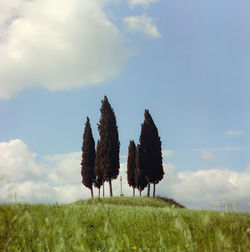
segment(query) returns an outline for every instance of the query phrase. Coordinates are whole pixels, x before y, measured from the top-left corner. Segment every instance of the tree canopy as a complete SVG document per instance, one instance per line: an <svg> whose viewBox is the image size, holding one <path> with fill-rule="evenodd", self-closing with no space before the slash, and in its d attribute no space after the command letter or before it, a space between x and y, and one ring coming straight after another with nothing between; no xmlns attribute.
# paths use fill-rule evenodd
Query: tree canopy
<svg viewBox="0 0 250 252"><path fill-rule="evenodd" d="M87 187L91 190L91 195L93 198L93 191L92 187L95 180L94 165L95 167L95 144L90 123L88 116L86 122L83 136L82 155L81 169L82 181L83 185Z"/></svg>
<svg viewBox="0 0 250 252"><path fill-rule="evenodd" d="M95 179L94 186L99 189L97 190L99 191L98 195L100 198L100 189L103 184L104 180L103 182L103 171L101 166L100 165L100 141L98 141L97 144L96 154L95 161L94 171L95 175Z"/></svg>
<svg viewBox="0 0 250 252"><path fill-rule="evenodd" d="M142 149L143 157L143 161L142 168L147 178L149 183L153 183L154 185L154 195L155 193L155 184L159 183L159 182L163 177L164 174L162 162L161 143L161 142L160 138L158 134L158 130L149 112L149 110L145 110L144 117L144 121L141 127L140 144ZM148 195L149 197L149 193L148 191Z"/></svg>
<svg viewBox="0 0 250 252"><path fill-rule="evenodd" d="M116 179L119 173L120 163L119 157L120 145L117 126L116 122L116 118L113 110L106 95L102 101L100 122L99 121L98 127L100 138L100 157L99 161L103 171L103 179L109 182L110 188L110 196L112 196L112 187L111 180Z"/></svg>
<svg viewBox="0 0 250 252"><path fill-rule="evenodd" d="M136 167L135 178L136 186L138 189L140 193L140 197L141 195L141 191L145 190L144 189L148 184L148 180L146 176L145 175L143 168L143 163L144 163L143 159L143 155L142 151L143 151L140 145L137 145L136 152Z"/></svg>
<svg viewBox="0 0 250 252"><path fill-rule="evenodd" d="M136 163L136 146L133 140L131 140L129 146L128 151L127 168L127 179L129 186L131 186L133 189L133 196L135 196L136 181L135 181Z"/></svg>

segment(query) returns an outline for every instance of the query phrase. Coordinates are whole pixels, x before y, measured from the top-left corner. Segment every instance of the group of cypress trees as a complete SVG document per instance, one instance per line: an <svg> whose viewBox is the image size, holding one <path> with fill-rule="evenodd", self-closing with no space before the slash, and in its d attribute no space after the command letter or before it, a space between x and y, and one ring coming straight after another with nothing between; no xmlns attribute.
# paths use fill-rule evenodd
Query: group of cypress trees
<svg viewBox="0 0 250 252"><path fill-rule="evenodd" d="M120 142L119 141L118 130L116 122L116 118L113 110L106 96L102 101L100 123L99 121L98 128L100 138L97 143L97 147L95 151L95 144L88 116L86 122L83 136L82 155L81 170L82 178L82 182L86 187L90 189L91 193L91 197L93 197L93 185L98 188L98 193L100 198L100 189L106 180L109 184L110 192L110 196L113 197L112 186L112 180L117 178L119 171L120 166L119 157ZM103 197L104 195L104 185L103 187Z"/></svg>
<svg viewBox="0 0 250 252"><path fill-rule="evenodd" d="M127 171L127 177L128 183L133 189L133 197L135 194L135 187L139 190L141 197L141 191L148 185L148 189L147 196L150 196L150 184L153 183L153 197L155 197L155 185L162 179L164 174L162 162L161 143L157 128L149 112L149 110L145 110L144 117L144 121L141 127L140 143L136 146L133 140L130 142L128 150Z"/></svg>
<svg viewBox="0 0 250 252"><path fill-rule="evenodd" d="M81 172L83 185L90 189L91 193L91 197L93 197L93 185L98 188L98 195L100 198L100 189L103 185L103 197L104 195L104 184L106 180L109 184L110 192L110 196L113 197L112 184L112 180L117 178L120 166L119 155L120 145L115 114L106 96L102 99L101 116L98 127L100 138L97 143L96 149L91 127L88 116L85 126L83 137L82 153ZM128 153L127 168L127 177L128 183L133 189L133 197L135 194L135 189L137 188L141 194L145 187L148 186L148 196L150 196L150 184L153 183L153 196L155 196L155 186L163 177L164 173L162 164L161 143L158 131L148 110L145 110L144 121L141 127L140 143L136 146L134 141L130 141Z"/></svg>

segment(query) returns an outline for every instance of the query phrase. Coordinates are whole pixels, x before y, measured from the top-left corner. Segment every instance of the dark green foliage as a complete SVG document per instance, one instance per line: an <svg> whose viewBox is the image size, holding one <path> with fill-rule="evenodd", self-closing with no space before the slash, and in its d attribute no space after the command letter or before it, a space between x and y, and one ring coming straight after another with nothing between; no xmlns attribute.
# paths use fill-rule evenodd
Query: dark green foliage
<svg viewBox="0 0 250 252"><path fill-rule="evenodd" d="M100 189L103 184L103 178L101 177L96 177L94 184L95 187L99 189Z"/></svg>
<svg viewBox="0 0 250 252"><path fill-rule="evenodd" d="M99 198L100 196L100 189L103 184L104 180L103 182L103 171L100 165L100 141L98 141L97 146L95 161L94 174L95 172L95 179L94 186L99 189Z"/></svg>
<svg viewBox="0 0 250 252"><path fill-rule="evenodd" d="M142 164L144 163L143 158L142 149L140 145L137 145L136 152L136 169L135 178L136 186L140 192L140 196L141 194L141 190L142 192L147 185L148 185L148 181L147 178L144 173Z"/></svg>
<svg viewBox="0 0 250 252"><path fill-rule="evenodd" d="M111 180L116 179L119 173L120 164L119 159L119 154L120 144L118 134L118 129L116 123L116 118L113 110L106 96L105 96L103 101L102 99L101 116L100 121L98 125L98 128L100 136L100 160L99 158L100 165L101 169L102 167L104 177L104 181L108 181L110 185L110 193L112 197L112 189Z"/></svg>
<svg viewBox="0 0 250 252"><path fill-rule="evenodd" d="M135 176L136 166L136 147L134 141L130 141L128 152L127 169L127 179L129 186L133 187L133 190L136 186ZM133 197L134 195L134 189L133 191Z"/></svg>
<svg viewBox="0 0 250 252"><path fill-rule="evenodd" d="M96 179L96 184L94 185L98 188L100 188L103 183L102 184L103 178L103 172L102 168L100 164L100 140L98 140L97 145L96 155L95 160L95 164L94 171Z"/></svg>
<svg viewBox="0 0 250 252"><path fill-rule="evenodd" d="M164 174L162 162L161 143L160 137L159 137L157 128L154 123L152 118L149 112L149 110L145 110L144 117L144 121L141 127L140 143L143 153L143 170L149 181L151 183L157 184L163 177Z"/></svg>
<svg viewBox="0 0 250 252"><path fill-rule="evenodd" d="M88 116L87 119L85 126L83 138L82 153L81 171L82 179L82 183L91 190L91 195L93 196L92 186L95 180L94 168L95 162L95 143L93 138L91 126L89 120Z"/></svg>

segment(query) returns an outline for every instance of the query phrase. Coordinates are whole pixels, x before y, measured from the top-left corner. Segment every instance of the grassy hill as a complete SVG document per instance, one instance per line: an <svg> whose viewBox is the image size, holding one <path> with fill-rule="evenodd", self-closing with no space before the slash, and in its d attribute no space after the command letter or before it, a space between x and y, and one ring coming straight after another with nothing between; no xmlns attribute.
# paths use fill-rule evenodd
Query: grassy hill
<svg viewBox="0 0 250 252"><path fill-rule="evenodd" d="M106 205L112 205L127 206L150 207L161 208L165 207L180 208L184 208L184 206L183 206L172 199L160 197L153 198L149 197L108 197L106 198L97 198L85 200L76 201L76 202L72 204L77 205L96 204L100 203Z"/></svg>
<svg viewBox="0 0 250 252"><path fill-rule="evenodd" d="M250 251L250 214L210 211L187 210L173 200L159 198L135 197L114 197L109 198L78 201L72 204L58 205L52 205L38 204L34 205L24 204L0 204L0 251L125 251Z"/></svg>

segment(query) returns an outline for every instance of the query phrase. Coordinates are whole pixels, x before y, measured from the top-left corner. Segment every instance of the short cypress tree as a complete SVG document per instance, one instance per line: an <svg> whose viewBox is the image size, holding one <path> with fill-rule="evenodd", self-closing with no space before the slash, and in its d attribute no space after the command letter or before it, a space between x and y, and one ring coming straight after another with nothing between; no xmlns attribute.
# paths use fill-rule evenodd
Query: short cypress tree
<svg viewBox="0 0 250 252"><path fill-rule="evenodd" d="M112 186L112 180L117 178L119 171L120 166L119 155L120 145L118 133L118 129L116 123L116 118L113 110L106 96L105 96L100 110L101 112L101 116L100 121L98 125L98 128L100 136L100 166L102 167L104 178L104 180L109 182L110 192L110 196L113 197Z"/></svg>
<svg viewBox="0 0 250 252"><path fill-rule="evenodd" d="M94 185L97 189L98 187L98 197L100 197L100 189L103 184L103 171L100 165L100 141L98 141L97 146L95 161L94 174L95 172L95 181ZM104 196L104 190L103 192L103 198Z"/></svg>
<svg viewBox="0 0 250 252"><path fill-rule="evenodd" d="M133 189L133 196L135 196L136 181L135 180L136 162L136 147L134 141L130 141L129 147L128 150L127 168L127 179L129 186L131 186Z"/></svg>
<svg viewBox="0 0 250 252"><path fill-rule="evenodd" d="M143 156L142 149L140 145L137 145L136 152L136 165L135 178L136 186L138 189L141 197L141 193L148 184L148 180L144 173L143 169L143 165L144 161L143 160Z"/></svg>
<svg viewBox="0 0 250 252"><path fill-rule="evenodd" d="M94 139L92 133L91 125L90 124L88 116L87 119L85 126L83 138L82 153L81 172L83 185L90 189L91 191L91 196L93 199L93 184L95 180L94 168L95 162L95 144Z"/></svg>
<svg viewBox="0 0 250 252"><path fill-rule="evenodd" d="M141 128L140 142L143 153L143 169L146 176L148 180L148 196L150 196L150 183L153 183L154 186L153 191L153 196L155 196L155 185L162 179L164 174L162 162L161 143L161 142L160 138L158 134L158 130L154 123L154 122L149 112L149 110L145 110L144 117L144 121Z"/></svg>

